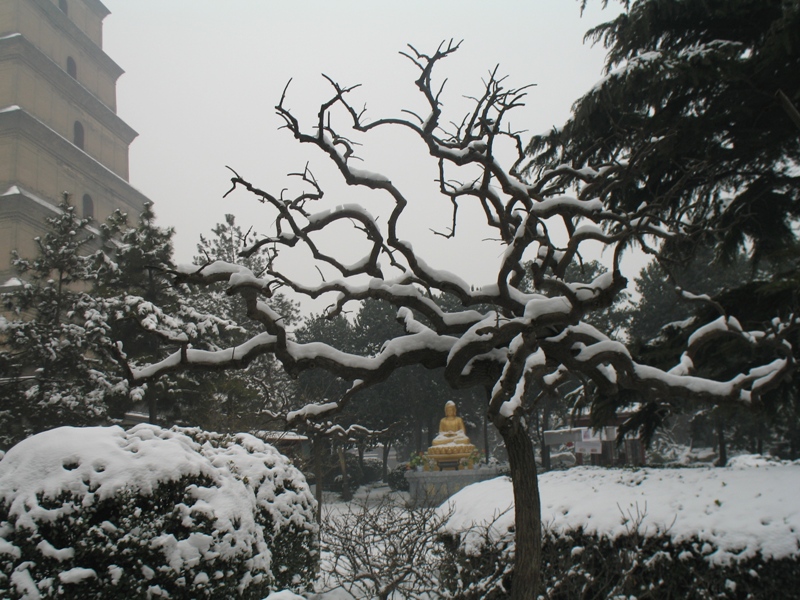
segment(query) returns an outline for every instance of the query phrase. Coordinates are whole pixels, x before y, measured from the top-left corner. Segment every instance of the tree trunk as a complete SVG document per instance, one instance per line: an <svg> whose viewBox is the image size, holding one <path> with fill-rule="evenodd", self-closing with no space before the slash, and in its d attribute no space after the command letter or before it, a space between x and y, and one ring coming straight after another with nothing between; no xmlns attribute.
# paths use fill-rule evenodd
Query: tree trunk
<svg viewBox="0 0 800 600"><path fill-rule="evenodd" d="M337 453L342 479L342 487L341 494L342 500L347 501L345 502L352 500L352 493L350 488L349 479L347 471L346 458L344 448L340 445L337 449Z"/></svg>
<svg viewBox="0 0 800 600"><path fill-rule="evenodd" d="M364 460L365 448L362 444L357 447L358 457L359 468L363 473L364 467Z"/></svg>
<svg viewBox="0 0 800 600"><path fill-rule="evenodd" d="M757 425L757 430L756 434L757 438L756 443L756 453L763 456L764 447L763 449L764 435L764 426L763 422L760 418Z"/></svg>
<svg viewBox="0 0 800 600"><path fill-rule="evenodd" d="M541 459L543 472L551 471L551 464L550 447L545 442L545 437L544 435L545 431L549 430L549 409L545 408L542 411L540 439Z"/></svg>
<svg viewBox="0 0 800 600"><path fill-rule="evenodd" d="M717 429L718 453L718 459L715 464L719 467L724 467L727 463L727 452L726 441L724 433L724 428L723 421L719 420L716 425Z"/></svg>
<svg viewBox="0 0 800 600"><path fill-rule="evenodd" d="M158 421L157 399L155 394L151 393L148 402L148 421L150 424L157 425Z"/></svg>
<svg viewBox="0 0 800 600"><path fill-rule="evenodd" d="M382 459L382 480L384 483L388 482L388 462L391 445L391 442L386 441L383 446Z"/></svg>
<svg viewBox="0 0 800 600"><path fill-rule="evenodd" d="M515 526L516 546L511 595L511 600L529 600L537 597L541 578L541 510L534 450L531 438L518 419L513 419L500 429L508 453L515 505Z"/></svg>
<svg viewBox="0 0 800 600"><path fill-rule="evenodd" d="M312 448L314 465L314 474L316 483L315 490L315 496L318 504L316 517L318 524L321 524L321 517L323 501L323 485L322 481L323 477L323 445L321 437L314 439Z"/></svg>
<svg viewBox="0 0 800 600"><path fill-rule="evenodd" d="M483 427L484 447L484 451L485 459L487 463L491 457L490 454L490 446L488 437L489 435L489 430L488 425L489 419L488 414L484 414Z"/></svg>
<svg viewBox="0 0 800 600"><path fill-rule="evenodd" d="M434 437L438 434L438 430L439 420L437 417L429 417L428 422L428 428L427 443L426 447L421 450L424 451L428 448L432 446Z"/></svg>

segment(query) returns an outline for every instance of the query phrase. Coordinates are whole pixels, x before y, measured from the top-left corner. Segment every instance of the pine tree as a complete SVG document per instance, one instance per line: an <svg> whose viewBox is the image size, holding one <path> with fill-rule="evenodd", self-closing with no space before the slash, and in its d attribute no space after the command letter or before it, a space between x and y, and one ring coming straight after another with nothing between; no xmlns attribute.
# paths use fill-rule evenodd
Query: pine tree
<svg viewBox="0 0 800 600"><path fill-rule="evenodd" d="M800 214L800 112L800 2L779 0L639 0L615 19L590 30L585 37L608 48L605 77L573 105L573 115L560 129L533 138L527 150L534 156L530 167L539 172L565 165L573 168L618 169L623 176L613 187L601 192L609 208L682 223L686 233L716 239L719 252L729 256L752 243L755 259L771 256L795 242L792 224Z"/></svg>
<svg viewBox="0 0 800 600"><path fill-rule="evenodd" d="M102 303L108 315L112 338L120 342L120 357L133 365L156 361L169 351L186 344L199 348L216 349L240 329L223 314L212 316L192 303L192 291L188 285L174 283L176 267L173 257L173 229L158 227L152 203L147 203L133 225L128 224L128 216L118 211L101 227L105 252L96 254L97 284L93 292L97 301ZM126 410L144 407L151 423L205 425L202 415L216 412L209 409L205 398L208 376L188 372L170 375L151 385L136 389L130 401L115 407L114 416L121 418Z"/></svg>
<svg viewBox="0 0 800 600"><path fill-rule="evenodd" d="M273 356L262 356L240 371L228 373L223 377L196 374L203 380L207 410L200 410L203 417L202 425L218 431L237 431L268 426L271 414L291 405L294 399L294 382L279 366ZM232 214L226 214L224 223L217 224L212 230L212 237L200 236L194 263L202 266L218 261L244 266L260 277L268 268L268 260L259 252L245 258L239 254L248 247L248 242L257 240L258 234L251 230L244 232ZM240 296L227 294L224 284L218 284L200 293L192 293L192 304L200 311L218 316L237 325L221 331L219 343L232 344L240 343L258 331L259 325L247 317L245 305ZM271 306L282 315L287 326L294 326L299 320L299 305L277 292L271 299Z"/></svg>
<svg viewBox="0 0 800 600"><path fill-rule="evenodd" d="M121 376L109 369L108 349L113 345L106 314L89 293L95 280L96 238L89 230L90 220L78 218L66 195L57 215L48 219L49 230L43 237L37 238L38 256L29 260L14 253L13 262L21 284L3 297L8 316L0 318L0 355L2 411L0 415L0 444L10 445L30 434L60 425L86 425L105 421L109 401L126 395L127 387Z"/></svg>
<svg viewBox="0 0 800 600"><path fill-rule="evenodd" d="M560 128L533 138L528 147L531 172L556 174L550 184L565 184L569 177L595 171L616 172L614 186L591 190L604 199L608 209L621 211L646 223L663 225L675 232L668 241L648 247L657 259L636 280L644 297L632 311L632 336L645 344L638 351L640 361L660 366L680 356L679 348L697 329L723 315L735 317L746 328L798 311L794 290L799 256L795 226L800 215L800 60L800 2L776 0L641 0L627 4L622 15L589 31L586 38L609 49L605 77L574 104L571 118ZM797 404L798 381L789 381L766 396L747 418L719 406L709 418L722 439L723 423L757 421L762 425L770 413L777 415L780 396L788 406ZM601 418L624 401L643 401L641 413L627 424L649 435L671 414L685 410L681 405L638 398L595 398L595 413ZM698 372L714 378L730 375L734 356L741 362L756 359L743 347L722 345L694 360ZM715 303L679 301L676 286L695 295L710 294ZM683 320L679 327L660 331L665 322ZM644 247L653 241L642 236Z"/></svg>

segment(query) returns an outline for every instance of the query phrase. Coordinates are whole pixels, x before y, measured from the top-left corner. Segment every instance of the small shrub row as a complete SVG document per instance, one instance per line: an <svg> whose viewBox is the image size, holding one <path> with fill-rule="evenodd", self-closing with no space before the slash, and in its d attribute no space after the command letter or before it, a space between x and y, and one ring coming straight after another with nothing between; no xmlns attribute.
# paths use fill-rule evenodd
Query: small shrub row
<svg viewBox="0 0 800 600"><path fill-rule="evenodd" d="M321 535L322 557L320 578L316 586L319 592L343 590L354 598L387 599L440 598L436 564L441 551L440 528L452 514L430 507L409 507L396 495L386 494L372 499L368 498L348 504L346 508L328 511L323 523Z"/></svg>
<svg viewBox="0 0 800 600"><path fill-rule="evenodd" d="M745 560L733 561L726 565L715 565L707 558L716 548L694 539L676 543L667 535L645 537L635 532L612 540L577 531L558 536L545 531L542 552L542 577L545 585L541 597L551 600L576 600L601 598L706 600L717 599L743 600L768 598L778 600L797 599L797 583L800 579L800 561L791 558L771 559L759 555ZM513 533L498 541L490 542L486 531L470 532L482 537L483 544L465 546L463 537L446 536L441 576L449 598L462 600L500 600L508 597L513 575Z"/></svg>
<svg viewBox="0 0 800 600"><path fill-rule="evenodd" d="M405 477L406 472L410 469L408 463L402 463L388 473L388 480L387 482L391 490L396 491L409 491L410 487L408 481Z"/></svg>
<svg viewBox="0 0 800 600"><path fill-rule="evenodd" d="M382 461L375 458L365 458L361 464L357 455L346 452L345 458L349 487L353 490L363 485L380 481L382 469ZM326 491L342 492L342 477L338 457L332 455L324 466L323 487Z"/></svg>

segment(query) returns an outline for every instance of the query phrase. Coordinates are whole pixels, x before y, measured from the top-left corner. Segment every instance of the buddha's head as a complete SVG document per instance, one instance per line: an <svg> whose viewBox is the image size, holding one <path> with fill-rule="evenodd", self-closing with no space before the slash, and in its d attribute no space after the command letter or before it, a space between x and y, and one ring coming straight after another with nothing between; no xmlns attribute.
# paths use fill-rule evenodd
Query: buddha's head
<svg viewBox="0 0 800 600"><path fill-rule="evenodd" d="M457 412L456 406L454 402L452 401L448 401L445 405L445 415L448 417L455 417Z"/></svg>

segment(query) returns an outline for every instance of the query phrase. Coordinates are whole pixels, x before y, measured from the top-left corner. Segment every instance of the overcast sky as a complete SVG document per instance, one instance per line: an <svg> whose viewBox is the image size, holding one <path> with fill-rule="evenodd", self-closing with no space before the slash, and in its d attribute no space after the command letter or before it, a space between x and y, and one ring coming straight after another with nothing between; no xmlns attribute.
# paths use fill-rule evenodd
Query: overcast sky
<svg viewBox="0 0 800 600"><path fill-rule="evenodd" d="M566 0L281 0L103 0L111 12L104 22L104 49L126 72L118 82L118 114L140 133L131 148L131 183L155 201L159 224L176 228L176 252L179 262L191 260L200 233L206 233L228 213L235 214L239 223L265 233L271 229L260 204L245 194L222 200L229 183L227 164L261 187L276 192L286 186L286 173L301 170L307 161L327 186L336 173L326 171L322 155L300 147L283 131L273 109L290 77L288 104L302 116L311 117L331 90L321 76L322 72L344 84L362 83L356 103L366 103L370 116L396 116L403 107L421 106L413 84L417 71L399 52L408 44L431 53L442 40L463 40L461 51L440 65L439 79L448 78L446 101L463 102L462 95L481 93L481 79L497 64L512 87L533 83L525 107L512 116L513 127L537 134L565 121L572 102L600 79L605 49L582 43L585 30L616 15L617 7L601 10L601 0L592 1L581 18L579 2ZM479 248L467 267L476 284L489 277L498 254L497 248ZM458 271L459 246L433 246L431 262L441 261L440 267ZM415 158L403 155L399 143L377 168L387 165L417 173Z"/></svg>

